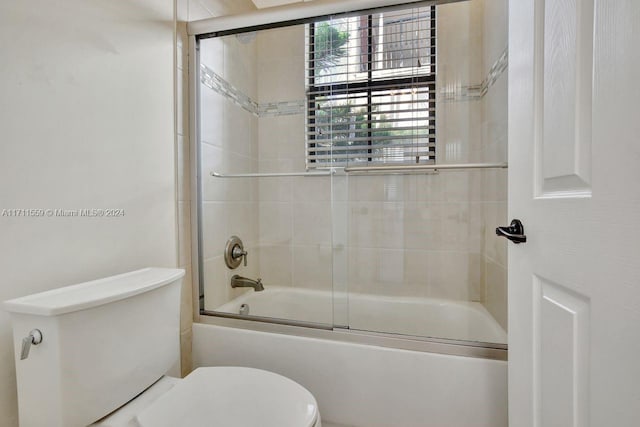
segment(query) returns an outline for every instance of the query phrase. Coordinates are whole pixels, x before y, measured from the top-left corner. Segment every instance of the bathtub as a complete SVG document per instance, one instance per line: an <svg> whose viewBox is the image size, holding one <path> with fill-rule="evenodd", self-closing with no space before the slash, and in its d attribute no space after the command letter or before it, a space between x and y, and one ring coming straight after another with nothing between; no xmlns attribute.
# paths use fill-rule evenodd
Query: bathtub
<svg viewBox="0 0 640 427"><path fill-rule="evenodd" d="M413 338L408 335L445 337L497 343L505 342L506 334L480 304L423 298L393 298L381 296L351 294L348 300L350 329L322 329L276 324L237 318L201 315L193 327L192 357L194 368L205 366L245 366L269 370L291 378L312 392L316 398L324 422L353 427L508 427L506 346L492 350L482 344L444 343ZM251 291L218 308L216 312L237 316L243 303L249 305L249 318L272 317L328 325L332 323L333 302L340 303L347 297L321 291L269 286L264 292ZM354 327L406 334L383 336L354 330ZM483 357L472 356L478 351L487 351ZM502 352L497 358L492 351Z"/></svg>
<svg viewBox="0 0 640 427"><path fill-rule="evenodd" d="M271 286L260 292L249 292L219 307L216 312L240 314L242 306L248 307L248 314L252 316L282 319L289 319L314 324L333 325L334 305L345 301L348 307L348 324L350 329L374 331L422 337L428 337L499 344L507 344L507 334L481 303L417 297L395 297L353 293L347 294L336 294L327 291Z"/></svg>

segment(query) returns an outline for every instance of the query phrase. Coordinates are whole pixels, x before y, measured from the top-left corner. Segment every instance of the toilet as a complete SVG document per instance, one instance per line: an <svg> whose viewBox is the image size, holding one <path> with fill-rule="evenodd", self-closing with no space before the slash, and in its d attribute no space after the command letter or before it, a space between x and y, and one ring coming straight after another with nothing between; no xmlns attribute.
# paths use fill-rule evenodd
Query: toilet
<svg viewBox="0 0 640 427"><path fill-rule="evenodd" d="M180 287L185 270L158 268L148 268L128 273L6 301L2 305L11 315L15 348L20 427L204 427L322 427L317 402L310 392L292 380L272 372L244 367L203 367L195 370L182 380L167 375L177 369L179 358Z"/></svg>

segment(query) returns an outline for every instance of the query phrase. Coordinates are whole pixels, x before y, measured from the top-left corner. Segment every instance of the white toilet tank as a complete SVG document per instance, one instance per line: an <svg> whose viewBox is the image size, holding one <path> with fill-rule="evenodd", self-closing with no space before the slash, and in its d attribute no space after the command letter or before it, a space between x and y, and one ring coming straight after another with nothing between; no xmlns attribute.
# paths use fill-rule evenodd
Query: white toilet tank
<svg viewBox="0 0 640 427"><path fill-rule="evenodd" d="M141 270L6 301L3 306L11 315L13 330L19 405L20 427L84 427L101 418L130 400L179 363L180 284L185 271L179 269L147 268ZM42 332L42 343L31 347L27 359L20 360L22 341L34 328Z"/></svg>

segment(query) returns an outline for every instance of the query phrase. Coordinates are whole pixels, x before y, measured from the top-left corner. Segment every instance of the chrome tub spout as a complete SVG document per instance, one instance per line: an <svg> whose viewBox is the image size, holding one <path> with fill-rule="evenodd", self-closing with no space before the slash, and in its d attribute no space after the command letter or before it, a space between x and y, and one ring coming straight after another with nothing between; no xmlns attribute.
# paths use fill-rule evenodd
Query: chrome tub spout
<svg viewBox="0 0 640 427"><path fill-rule="evenodd" d="M231 279L231 288L242 287L252 287L256 292L265 290L263 285L260 278L257 279L257 281L252 279L243 277L238 275L234 275Z"/></svg>

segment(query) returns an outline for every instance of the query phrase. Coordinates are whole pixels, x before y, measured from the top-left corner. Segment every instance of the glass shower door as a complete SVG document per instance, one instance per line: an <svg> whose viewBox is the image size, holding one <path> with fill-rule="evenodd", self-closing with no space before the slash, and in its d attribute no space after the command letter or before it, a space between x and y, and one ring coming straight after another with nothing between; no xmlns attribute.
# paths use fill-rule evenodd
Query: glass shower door
<svg viewBox="0 0 640 427"><path fill-rule="evenodd" d="M332 176L328 170L307 172L304 154L306 111L305 74L305 24L243 34L206 38L199 41L200 65L200 179L201 307L205 314L327 328L333 328L333 265ZM225 262L224 252L227 242L234 236L242 240L247 260L232 269ZM259 278L264 290L256 284Z"/></svg>

